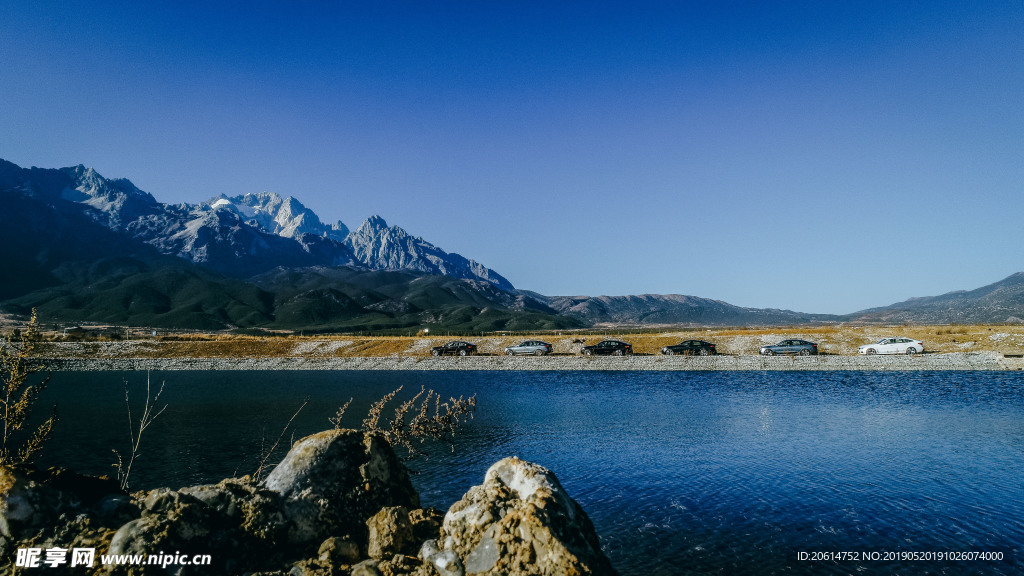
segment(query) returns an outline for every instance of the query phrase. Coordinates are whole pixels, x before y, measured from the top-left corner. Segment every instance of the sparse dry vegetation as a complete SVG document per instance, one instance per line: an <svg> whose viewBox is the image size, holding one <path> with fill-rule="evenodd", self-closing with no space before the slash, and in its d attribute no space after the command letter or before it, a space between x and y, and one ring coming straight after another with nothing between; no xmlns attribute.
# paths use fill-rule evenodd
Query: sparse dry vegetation
<svg viewBox="0 0 1024 576"><path fill-rule="evenodd" d="M30 429L29 422L32 410L40 394L45 390L50 378L49 374L39 382L30 383L31 376L42 369L33 352L39 337L37 316L34 309L25 331L18 331L9 339L5 339L0 348L0 360L2 367L3 390L0 399L0 416L2 420L2 436L0 446L0 465L30 464L42 449L49 438L57 419L57 408L55 404L49 417L34 429Z"/></svg>
<svg viewBox="0 0 1024 576"><path fill-rule="evenodd" d="M418 446L429 440L445 442L454 448L454 437L464 421L472 418L476 405L476 396L452 398L442 403L441 396L434 391L423 388L412 398L401 403L395 408L393 417L381 422L386 406L396 398L404 386L400 387L373 403L361 425L361 432L383 436L394 448L405 448L408 458L424 455ZM341 423L345 412L353 399L349 399L339 410L335 417L329 419L337 430L342 427Z"/></svg>

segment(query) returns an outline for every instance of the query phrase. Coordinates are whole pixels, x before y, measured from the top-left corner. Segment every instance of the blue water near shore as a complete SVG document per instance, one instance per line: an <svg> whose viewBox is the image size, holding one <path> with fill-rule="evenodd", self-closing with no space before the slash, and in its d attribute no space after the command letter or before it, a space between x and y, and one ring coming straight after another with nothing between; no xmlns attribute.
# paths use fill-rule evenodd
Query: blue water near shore
<svg viewBox="0 0 1024 576"><path fill-rule="evenodd" d="M274 443L286 422L308 396L310 400L281 444L326 428L339 405L354 397L345 422L357 428L371 402L402 384L409 397L423 386L450 396L478 394L479 408L451 453L446 446L432 449L430 459L411 462L424 505L445 509L473 485L481 483L488 465L511 454L549 467L592 518L612 563L625 575L732 574L1021 574L1024 564L1024 374L985 372L890 373L882 372L613 372L163 372L150 375L154 386L167 382L161 401L170 405L147 432L132 477L134 488L179 487L254 472L262 450ZM137 418L145 390L145 373L56 373L43 401L60 399L61 420L45 461L94 473L111 473L112 448L128 449L123 380L129 381ZM1003 561L885 561L886 552L998 552ZM800 561L802 552L856 552L861 560ZM874 551L884 559L865 560Z"/></svg>

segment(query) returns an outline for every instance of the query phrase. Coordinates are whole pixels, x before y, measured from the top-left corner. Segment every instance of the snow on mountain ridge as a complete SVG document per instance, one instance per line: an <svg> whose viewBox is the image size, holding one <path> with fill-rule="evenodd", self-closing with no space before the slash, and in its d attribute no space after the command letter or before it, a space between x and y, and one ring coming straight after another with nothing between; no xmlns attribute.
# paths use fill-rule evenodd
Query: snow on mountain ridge
<svg viewBox="0 0 1024 576"><path fill-rule="evenodd" d="M129 222L142 216L150 214L159 209L159 204L153 196L137 188L128 179L105 179L93 169L79 165L62 170L74 180L75 188L65 188L60 195L62 199L82 204L93 209L90 215L94 220L103 221L109 227L122 230Z"/></svg>
<svg viewBox="0 0 1024 576"><path fill-rule="evenodd" d="M268 233L297 240L304 234L310 234L343 242L350 230L340 221L331 225L325 225L313 211L291 196L284 198L273 192L264 191L259 193L252 193L231 197L222 196L207 203L212 208L231 208L252 225Z"/></svg>
<svg viewBox="0 0 1024 576"><path fill-rule="evenodd" d="M505 290L515 290L510 282L495 272L458 254L446 252L396 226L390 226L379 216L372 216L353 233L341 221L325 225L314 212L292 197L283 198L274 192L251 193L232 197L221 195L199 204L184 203L173 205L161 203L126 179L106 179L93 169L81 165L57 170L26 170L6 162L0 166L28 190L45 188L50 197L77 205L90 218L108 228L154 246L163 253L188 259L227 274L243 277L278 267L349 266L379 270L406 270L486 281ZM52 187L47 179L58 175L57 185Z"/></svg>
<svg viewBox="0 0 1024 576"><path fill-rule="evenodd" d="M419 237L414 237L401 227L388 225L386 221L378 215L372 215L359 228L348 235L345 242L360 261L375 269L410 270L463 278L478 278L491 283L505 290L514 290L512 284L502 276L474 261L455 253L448 253Z"/></svg>

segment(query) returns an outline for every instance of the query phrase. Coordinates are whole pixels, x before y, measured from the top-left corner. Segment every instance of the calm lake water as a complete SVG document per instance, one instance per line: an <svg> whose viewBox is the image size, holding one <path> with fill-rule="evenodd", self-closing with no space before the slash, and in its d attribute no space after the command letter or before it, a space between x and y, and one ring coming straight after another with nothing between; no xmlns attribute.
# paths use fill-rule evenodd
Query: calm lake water
<svg viewBox="0 0 1024 576"><path fill-rule="evenodd" d="M551 468L593 520L608 556L623 575L733 574L1021 574L1024 565L1024 375L1019 373L745 372L652 373L550 372L340 372L166 372L150 374L154 387L166 382L161 402L170 406L146 433L132 477L133 488L179 487L251 472L305 397L310 401L293 423L295 439L327 428L338 406L353 396L346 422L357 428L371 402L402 384L410 396L424 386L449 396L478 394L479 407L451 453L446 446L433 449L431 459L411 462L424 505L446 509L470 487L481 482L489 464L512 454ZM44 401L60 398L61 420L45 461L93 473L111 473L112 448L129 449L123 381L129 381L136 417L145 394L145 373L56 373ZM892 561L887 552L1002 552L1003 561ZM801 552L856 552L861 560L820 561L799 560Z"/></svg>

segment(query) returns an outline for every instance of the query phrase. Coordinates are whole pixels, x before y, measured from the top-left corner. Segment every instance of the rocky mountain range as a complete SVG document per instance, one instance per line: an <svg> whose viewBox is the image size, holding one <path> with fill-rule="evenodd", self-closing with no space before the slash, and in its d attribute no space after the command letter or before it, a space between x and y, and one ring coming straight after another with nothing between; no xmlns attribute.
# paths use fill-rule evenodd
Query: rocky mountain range
<svg viewBox="0 0 1024 576"><path fill-rule="evenodd" d="M77 208L83 215L115 232L155 247L160 253L184 258L214 271L237 277L244 277L280 267L331 266L349 266L374 270L404 270L486 281L506 290L514 289L509 281L483 265L453 253L449 253L373 215L353 233L341 221L325 226L318 216L295 199L268 192L231 197L220 196L204 203L168 205L160 202L125 179L106 179L91 168L82 166L60 169L24 169L0 159L0 183L5 194L27 196L55 208Z"/></svg>
<svg viewBox="0 0 1024 576"><path fill-rule="evenodd" d="M790 325L826 322L943 323L1017 323L1024 317L1024 272L982 288L911 300L845 315L810 314L787 310L742 308L718 300L682 295L586 296L548 296L517 289L498 273L470 259L443 250L374 215L353 231L340 221L328 225L296 199L266 192L229 197L221 195L199 204L163 204L125 179L108 179L83 166L60 169L23 168L0 159L0 245L5 247L3 274L0 278L0 310L23 314L36 307L44 318L174 328L256 327L325 330L401 330L417 326L465 331L559 329L602 324L642 326L659 325Z"/></svg>
<svg viewBox="0 0 1024 576"><path fill-rule="evenodd" d="M580 321L559 315L542 303L518 294L508 280L477 262L443 250L375 216L352 232L341 222L327 225L295 199L268 193L216 198L200 204L165 205L127 180L107 179L83 166L61 169L22 168L0 159L0 245L5 246L5 267L0 282L0 309L22 315L36 307L42 317L67 322L93 322L175 328L214 329L236 327L292 328L322 330L400 330L409 327L441 327L463 331L579 327Z"/></svg>

